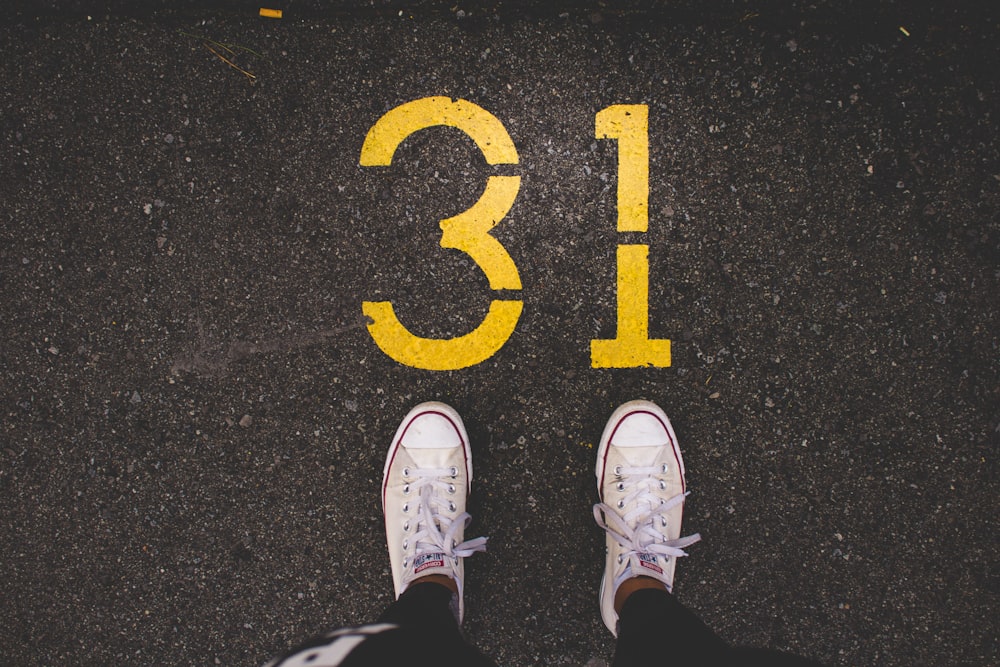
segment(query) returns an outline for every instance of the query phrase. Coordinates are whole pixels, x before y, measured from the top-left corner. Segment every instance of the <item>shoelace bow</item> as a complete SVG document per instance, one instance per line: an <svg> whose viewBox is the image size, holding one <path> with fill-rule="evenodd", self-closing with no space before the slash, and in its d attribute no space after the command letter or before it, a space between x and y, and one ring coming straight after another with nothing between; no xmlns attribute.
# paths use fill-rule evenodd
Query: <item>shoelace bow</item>
<svg viewBox="0 0 1000 667"><path fill-rule="evenodd" d="M684 501L689 492L676 495L663 503L655 493L662 483L654 476L662 471L660 466L652 467L621 468L615 472L620 478L621 488L632 488L631 492L621 499L618 508L627 510L622 514L604 502L593 505L596 523L609 534L625 551L621 556L621 563L634 553L653 553L669 557L684 557L688 554L682 549L701 540L700 533L671 540L665 540L662 531L668 524L667 512Z"/></svg>
<svg viewBox="0 0 1000 667"><path fill-rule="evenodd" d="M454 511L455 507L451 501L444 500L448 494L454 491L454 486L441 478L453 477L453 469L409 469L409 476L416 480L409 483L410 489L418 493L420 504L415 520L416 524L414 533L410 538L414 547L413 557L428 553L443 553L454 562L459 558L471 556L473 553L485 551L488 537L480 537L457 543L457 535L471 522L471 515L464 511L451 520L441 510Z"/></svg>

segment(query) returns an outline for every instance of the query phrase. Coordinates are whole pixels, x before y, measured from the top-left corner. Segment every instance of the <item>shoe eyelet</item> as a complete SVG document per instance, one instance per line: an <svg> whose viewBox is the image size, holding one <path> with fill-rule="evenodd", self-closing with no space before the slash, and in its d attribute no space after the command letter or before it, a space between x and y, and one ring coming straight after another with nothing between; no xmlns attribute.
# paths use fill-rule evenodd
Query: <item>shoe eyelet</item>
<svg viewBox="0 0 1000 667"><path fill-rule="evenodd" d="M667 527L667 522L665 518L661 517L661 521L662 527Z"/></svg>
<svg viewBox="0 0 1000 667"><path fill-rule="evenodd" d="M623 556L621 555L620 554L617 558L618 565L623 563Z"/></svg>
<svg viewBox="0 0 1000 667"><path fill-rule="evenodd" d="M619 491L623 491L625 490L625 486L623 482L619 482L616 486L617 490Z"/></svg>
<svg viewBox="0 0 1000 667"><path fill-rule="evenodd" d="M411 475L411 471L409 467L404 467L402 473L404 477L410 477Z"/></svg>
<svg viewBox="0 0 1000 667"><path fill-rule="evenodd" d="M450 469L450 474L451 478L455 479L458 475L458 471L457 467L453 466Z"/></svg>
<svg viewBox="0 0 1000 667"><path fill-rule="evenodd" d="M667 473L669 469L668 470L668 466L665 462L662 466L662 473Z"/></svg>
<svg viewBox="0 0 1000 667"><path fill-rule="evenodd" d="M661 490L665 490L667 487L666 482L665 482L661 480L659 483L659 487Z"/></svg>
<svg viewBox="0 0 1000 667"><path fill-rule="evenodd" d="M406 539L404 539L402 543L402 547L404 550L408 548L408 540Z"/></svg>
<svg viewBox="0 0 1000 667"><path fill-rule="evenodd" d="M449 502L449 511L451 512L455 512L457 508L454 502Z"/></svg>
<svg viewBox="0 0 1000 667"><path fill-rule="evenodd" d="M617 505L619 509L624 509L625 505L624 500L619 500L619 503L618 501Z"/></svg>
<svg viewBox="0 0 1000 667"><path fill-rule="evenodd" d="M456 492L456 488L453 484L449 484L448 490L449 494L455 494Z"/></svg>
<svg viewBox="0 0 1000 667"><path fill-rule="evenodd" d="M403 493L405 494L409 494L411 489L409 484L404 484L403 489Z"/></svg>
<svg viewBox="0 0 1000 667"><path fill-rule="evenodd" d="M404 568L408 567L409 563L409 559L408 558L404 558L403 561L403 566Z"/></svg>
<svg viewBox="0 0 1000 667"><path fill-rule="evenodd" d="M622 466L620 465L616 465L613 470L615 475L621 475L622 471Z"/></svg>
<svg viewBox="0 0 1000 667"><path fill-rule="evenodd" d="M402 505L402 510L404 513L408 513L409 511L409 505L408 503L404 503L403 507Z"/></svg>
<svg viewBox="0 0 1000 667"><path fill-rule="evenodd" d="M408 532L410 528L410 524L409 520L408 520L404 522L403 527L404 532Z"/></svg>

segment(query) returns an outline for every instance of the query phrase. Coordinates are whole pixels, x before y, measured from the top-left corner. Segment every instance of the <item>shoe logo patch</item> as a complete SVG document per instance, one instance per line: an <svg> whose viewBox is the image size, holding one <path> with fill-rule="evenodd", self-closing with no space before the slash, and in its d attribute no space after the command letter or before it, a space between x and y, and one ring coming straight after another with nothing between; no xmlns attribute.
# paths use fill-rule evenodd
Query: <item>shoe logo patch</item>
<svg viewBox="0 0 1000 667"><path fill-rule="evenodd" d="M639 563L642 567L649 569L659 574L663 575L663 570L657 563L657 557L655 554L647 553L639 553L637 555Z"/></svg>
<svg viewBox="0 0 1000 667"><path fill-rule="evenodd" d="M415 574L430 568L437 567L444 567L444 553L430 553L419 556L414 559L414 567L413 572Z"/></svg>

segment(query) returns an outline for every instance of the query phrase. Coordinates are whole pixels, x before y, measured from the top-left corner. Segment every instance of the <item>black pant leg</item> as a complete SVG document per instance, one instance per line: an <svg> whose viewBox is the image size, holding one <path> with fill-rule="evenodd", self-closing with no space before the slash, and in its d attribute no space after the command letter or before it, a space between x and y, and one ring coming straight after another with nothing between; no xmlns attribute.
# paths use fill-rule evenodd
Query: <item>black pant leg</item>
<svg viewBox="0 0 1000 667"><path fill-rule="evenodd" d="M443 585L432 583L418 583L409 588L392 604L386 609L378 619L377 623L391 623L404 627L418 628L422 631L441 637L454 635L461 636L453 605L453 593Z"/></svg>
<svg viewBox="0 0 1000 667"><path fill-rule="evenodd" d="M382 614L377 623L361 627L341 629L297 647L271 665L278 667L389 667L396 664L410 667L496 667L495 663L486 658L464 639L451 609L452 592L439 584L424 583L412 586Z"/></svg>
<svg viewBox="0 0 1000 667"><path fill-rule="evenodd" d="M664 667L671 664L686 665L724 665L729 656L730 646L716 635L696 616L665 590L640 589L627 598L619 616L619 631L613 667Z"/></svg>
<svg viewBox="0 0 1000 667"><path fill-rule="evenodd" d="M733 657L730 664L737 665L741 667L822 667L821 663L816 662L802 657L787 653L766 649L738 647L731 650Z"/></svg>
<svg viewBox="0 0 1000 667"><path fill-rule="evenodd" d="M789 654L765 649L734 648L714 633L691 611L682 605L669 593L662 590L644 589L635 592L627 599L620 614L619 635L613 667L665 667L672 665L735 667L819 667L819 663Z"/></svg>
<svg viewBox="0 0 1000 667"><path fill-rule="evenodd" d="M415 655L426 655L431 664L443 667L496 667L495 663L484 656L463 638L456 616L457 602L449 589L436 583L419 583L410 587L383 613L378 622L398 625L405 636L403 641L410 646L406 653L412 662Z"/></svg>

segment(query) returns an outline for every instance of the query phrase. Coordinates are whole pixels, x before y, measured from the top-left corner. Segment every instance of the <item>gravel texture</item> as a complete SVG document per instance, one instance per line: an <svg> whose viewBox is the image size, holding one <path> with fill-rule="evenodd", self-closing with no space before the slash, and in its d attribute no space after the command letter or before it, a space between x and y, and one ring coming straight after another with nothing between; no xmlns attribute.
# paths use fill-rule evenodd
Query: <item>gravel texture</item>
<svg viewBox="0 0 1000 667"><path fill-rule="evenodd" d="M284 3L285 19L261 19L247 2L175 4L168 11L128 14L111 4L71 2L11 15L0 35L0 498L0 660L4 665L197 664L253 665L314 632L373 619L392 597L378 495L385 451L400 419L418 401L444 399L464 414L476 463L469 535L490 535L489 551L467 562L467 635L506 665L602 665L614 652L596 605L604 539L593 523L595 445L614 406L639 396L659 402L673 419L689 471L685 529L705 538L678 567L676 594L730 642L794 650L833 665L986 665L997 656L998 370L1000 268L997 15L986 3L944 3L934 11L865 3L788 3L780 13L738 1L613 9L598 3L557 3L532 13L530 4ZM467 255L439 247L438 221L472 205L490 174L520 174L520 196L495 232L520 269L524 312L512 338L490 360L462 371L432 372L401 366L379 351L366 329L360 302L390 299L413 332L450 337L475 328L495 294ZM435 94L471 100L500 118L519 149L519 165L491 167L462 133L439 127L403 143L390 169L357 166L364 135L384 111ZM650 334L674 341L671 368L591 369L589 340L615 336L615 249L620 242L650 245ZM615 230L617 154L614 142L594 139L594 113L619 103L650 105L650 227L645 235Z"/></svg>

